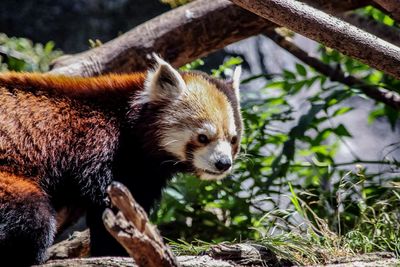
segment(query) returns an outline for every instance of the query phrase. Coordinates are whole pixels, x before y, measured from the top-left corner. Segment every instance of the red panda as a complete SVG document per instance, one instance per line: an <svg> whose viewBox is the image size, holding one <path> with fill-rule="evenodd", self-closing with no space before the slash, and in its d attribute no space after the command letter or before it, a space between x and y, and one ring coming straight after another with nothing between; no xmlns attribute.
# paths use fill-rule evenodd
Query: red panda
<svg viewBox="0 0 400 267"><path fill-rule="evenodd" d="M65 207L87 209L87 222L91 232L91 255L123 255L123 250L104 229L101 218L102 213L107 205L106 188L114 180L124 183L131 191L136 200L148 211L161 194L161 190L172 176L179 172L193 173L203 179L220 179L228 174L239 151L239 145L242 132L242 121L239 109L239 83L240 69L235 70L232 81L218 80L200 72L179 72L157 56L155 67L147 72L120 75L114 74L88 78L57 76L46 74L10 73L0 74L0 258L2 263L9 263L15 266L42 263L45 258L45 251L52 243L58 228L57 217Z"/></svg>

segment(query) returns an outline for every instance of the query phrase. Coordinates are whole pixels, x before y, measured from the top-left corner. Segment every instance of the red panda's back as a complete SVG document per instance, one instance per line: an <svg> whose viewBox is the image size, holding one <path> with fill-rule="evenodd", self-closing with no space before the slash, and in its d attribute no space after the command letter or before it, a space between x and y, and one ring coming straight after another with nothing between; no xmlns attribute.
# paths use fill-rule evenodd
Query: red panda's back
<svg viewBox="0 0 400 267"><path fill-rule="evenodd" d="M119 109L122 102L128 102L132 95L142 90L146 73L118 74L112 74L89 78L33 73L21 73L9 72L0 74L0 170L8 170L14 173L20 172L34 176L52 176L74 167L73 164L84 164L86 159L101 154L105 147L114 145L118 134L117 123L114 119L101 111L102 106L107 105L111 108ZM102 144L93 140L104 140Z"/></svg>
<svg viewBox="0 0 400 267"><path fill-rule="evenodd" d="M100 111L93 110L86 106L66 97L53 97L39 92L32 92L28 90L21 90L15 87L7 88L3 86L0 90L0 171L5 171L22 174L32 177L56 177L69 170L74 168L74 164L84 164L86 160L96 156L108 145L112 147L118 137L117 126L114 120L106 116ZM95 142L93 138L101 138L104 143Z"/></svg>

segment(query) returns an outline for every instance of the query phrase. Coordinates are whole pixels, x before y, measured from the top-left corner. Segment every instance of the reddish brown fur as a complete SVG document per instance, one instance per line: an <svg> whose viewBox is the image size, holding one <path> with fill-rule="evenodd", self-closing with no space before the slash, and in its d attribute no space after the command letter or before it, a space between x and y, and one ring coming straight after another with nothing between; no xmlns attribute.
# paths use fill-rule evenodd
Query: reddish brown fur
<svg viewBox="0 0 400 267"><path fill-rule="evenodd" d="M86 97L92 95L98 96L100 94L105 93L109 94L113 92L124 93L130 93L134 89L142 88L146 76L145 72L125 74L111 74L95 77L73 77L57 75L34 73L24 73L8 72L0 75L0 87L4 87L29 88L29 90L34 91L46 89L47 92L60 93L68 96L79 97Z"/></svg>
<svg viewBox="0 0 400 267"><path fill-rule="evenodd" d="M22 199L14 202L21 203L26 200L26 196L33 199L36 198L44 197L45 193L43 192L35 181L23 179L23 178L13 174L5 172L0 172L0 201L1 199L0 206L0 210L5 202L10 202L10 199L14 200L20 198Z"/></svg>
<svg viewBox="0 0 400 267"><path fill-rule="evenodd" d="M101 151L101 144L89 142L90 137L104 138L106 143L109 137L116 138L117 133L113 131L115 122L100 112L78 104L67 98L52 98L45 95L35 95L29 92L17 89L8 94L9 89L0 87L0 118L3 122L0 128L0 147L6 151L0 151L0 161L7 161L8 164L0 164L0 170L6 170L30 176L35 179L53 171L45 168L53 168L58 165L61 169L69 166L59 166L75 160L80 161L80 154L88 153L94 156ZM60 163L59 150L67 153ZM35 79L26 81L25 87L35 83Z"/></svg>

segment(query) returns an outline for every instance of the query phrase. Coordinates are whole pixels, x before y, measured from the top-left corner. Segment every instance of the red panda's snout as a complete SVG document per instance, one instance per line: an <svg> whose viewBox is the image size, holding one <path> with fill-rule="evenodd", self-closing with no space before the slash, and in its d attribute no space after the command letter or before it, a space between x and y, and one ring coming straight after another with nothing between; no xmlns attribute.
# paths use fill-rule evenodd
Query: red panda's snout
<svg viewBox="0 0 400 267"><path fill-rule="evenodd" d="M196 170L196 173L201 179L210 180L220 179L224 177L231 171L233 162L233 158L231 145L227 140L217 140L201 148L199 148L193 151L193 165Z"/></svg>

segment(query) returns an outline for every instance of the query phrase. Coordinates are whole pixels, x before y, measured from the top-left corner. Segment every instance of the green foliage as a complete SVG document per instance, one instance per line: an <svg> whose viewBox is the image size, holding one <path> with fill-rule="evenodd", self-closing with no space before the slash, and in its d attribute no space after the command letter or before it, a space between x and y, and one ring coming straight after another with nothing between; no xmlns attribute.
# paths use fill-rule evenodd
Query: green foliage
<svg viewBox="0 0 400 267"><path fill-rule="evenodd" d="M212 71L212 75L216 77L221 77L221 75L231 68L242 63L244 61L239 57L231 57L221 65L220 65L218 69L213 69Z"/></svg>
<svg viewBox="0 0 400 267"><path fill-rule="evenodd" d="M389 26L395 26L395 21L388 15L377 9L372 6L367 6L367 7L360 9L359 12L360 14L365 15L373 19Z"/></svg>
<svg viewBox="0 0 400 267"><path fill-rule="evenodd" d="M15 71L38 72L48 72L51 61L60 56L62 52L58 50L54 50L54 42L49 42L43 45L39 43L34 44L29 40L25 38L7 37L7 35L0 33L0 71Z"/></svg>
<svg viewBox="0 0 400 267"><path fill-rule="evenodd" d="M190 63L185 64L185 65L180 68L181 71L187 71L192 70L200 68L199 67L204 65L204 61L201 59L197 59Z"/></svg>

